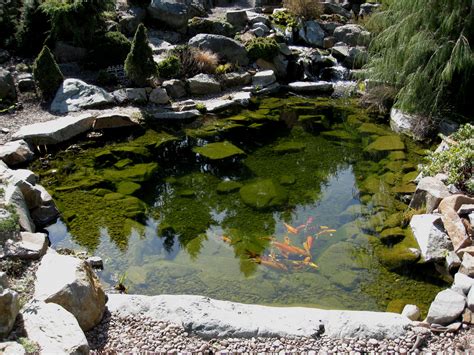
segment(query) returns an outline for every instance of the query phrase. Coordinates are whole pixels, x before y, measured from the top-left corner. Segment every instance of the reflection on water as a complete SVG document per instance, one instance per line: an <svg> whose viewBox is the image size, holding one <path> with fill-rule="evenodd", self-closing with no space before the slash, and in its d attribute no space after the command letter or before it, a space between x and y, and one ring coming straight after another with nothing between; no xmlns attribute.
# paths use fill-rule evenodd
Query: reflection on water
<svg viewBox="0 0 474 355"><path fill-rule="evenodd" d="M424 275L405 272L413 269L418 257L410 250L417 245L400 227L403 212L407 207L401 200L402 194L413 188L407 175L416 173L413 150L420 149L409 142L403 142L384 127L364 122L367 118L351 107L344 112L303 99L295 99L283 107L282 100L270 99L261 103L257 110L215 121L204 122L203 126L186 130L187 138L178 141L149 131L137 140L106 147L92 148L74 157L59 155L53 163L64 170L65 160L69 171L53 177L43 172L42 177L49 183L64 218L48 228L52 242L57 247L87 248L104 259L105 269L100 276L105 284L113 286L119 277L125 275L129 292L147 294L199 294L221 299L265 304L304 305L332 308L381 310L392 300L403 300L426 306L442 285ZM225 139L227 143L215 146L219 151L208 150L196 155L192 148ZM165 141L173 143L164 149L160 144ZM388 140L395 150L382 144ZM403 236L394 242L392 235Z"/></svg>

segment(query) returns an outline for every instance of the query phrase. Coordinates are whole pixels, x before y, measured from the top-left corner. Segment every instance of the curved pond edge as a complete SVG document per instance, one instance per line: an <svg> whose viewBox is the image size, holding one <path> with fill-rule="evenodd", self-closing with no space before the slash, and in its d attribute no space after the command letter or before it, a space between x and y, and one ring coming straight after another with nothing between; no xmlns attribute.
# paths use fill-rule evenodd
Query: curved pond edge
<svg viewBox="0 0 474 355"><path fill-rule="evenodd" d="M186 295L167 295L149 296L137 295L109 294L107 306L110 312L118 314L123 317L135 316L141 314L145 314L153 320L182 324L186 330L204 338L240 337L244 338L259 337L277 337L298 336L313 337L323 335L335 338L359 338L394 339L406 333L407 329L416 323L397 313L358 311L328 310L300 307L277 307L246 304L217 300L202 296Z"/></svg>

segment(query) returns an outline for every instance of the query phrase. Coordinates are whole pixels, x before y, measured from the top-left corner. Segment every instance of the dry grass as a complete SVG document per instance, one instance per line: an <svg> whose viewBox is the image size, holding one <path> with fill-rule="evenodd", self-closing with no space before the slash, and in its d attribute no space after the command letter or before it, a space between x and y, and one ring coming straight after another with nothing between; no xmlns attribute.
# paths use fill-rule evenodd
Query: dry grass
<svg viewBox="0 0 474 355"><path fill-rule="evenodd" d="M363 105L367 107L370 111L377 112L385 115L388 114L395 101L396 96L398 92L396 88L388 85L377 85L367 90L361 100Z"/></svg>
<svg viewBox="0 0 474 355"><path fill-rule="evenodd" d="M207 73L214 73L219 63L218 55L210 51L195 49L192 53L195 63L200 72Z"/></svg>
<svg viewBox="0 0 474 355"><path fill-rule="evenodd" d="M282 4L287 9L296 16L304 18L306 20L311 20L319 18L323 12L323 6L319 1L315 0L284 0Z"/></svg>

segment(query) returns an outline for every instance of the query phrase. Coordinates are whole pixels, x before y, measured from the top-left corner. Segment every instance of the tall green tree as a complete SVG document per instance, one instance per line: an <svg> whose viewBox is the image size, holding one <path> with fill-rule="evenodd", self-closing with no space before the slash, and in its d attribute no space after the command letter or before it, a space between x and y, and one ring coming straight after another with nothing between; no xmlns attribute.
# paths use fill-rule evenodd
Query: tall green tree
<svg viewBox="0 0 474 355"><path fill-rule="evenodd" d="M474 58L473 54L474 36L474 2L470 0L392 0L384 2L384 10L373 15L367 25L377 33L370 47L370 59L367 66L369 78L394 86L398 91L395 106L407 112L418 113L431 117L435 117L447 112L463 115L469 115L469 108L472 108L472 89L474 85Z"/></svg>
<svg viewBox="0 0 474 355"><path fill-rule="evenodd" d="M48 99L55 95L57 90L62 83L64 78L51 52L47 46L44 46L35 61L33 67L33 72L35 80L38 86L41 91L43 98Z"/></svg>
<svg viewBox="0 0 474 355"><path fill-rule="evenodd" d="M16 31L17 48L22 55L29 56L36 56L42 48L51 28L51 26L48 15L43 12L40 6L43 2L40 0L24 0L23 5L21 8L21 16Z"/></svg>
<svg viewBox="0 0 474 355"><path fill-rule="evenodd" d="M149 79L157 75L157 66L153 58L153 53L148 41L146 28L142 23L138 27L133 40L131 49L125 61L125 71L128 78L132 81L134 85L141 86L147 85Z"/></svg>

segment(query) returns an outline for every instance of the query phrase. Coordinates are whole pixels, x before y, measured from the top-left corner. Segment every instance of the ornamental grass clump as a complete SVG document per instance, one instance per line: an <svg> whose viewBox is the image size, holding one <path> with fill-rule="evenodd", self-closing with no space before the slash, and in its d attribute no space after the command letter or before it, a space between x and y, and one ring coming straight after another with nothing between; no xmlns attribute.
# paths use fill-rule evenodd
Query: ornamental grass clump
<svg viewBox="0 0 474 355"><path fill-rule="evenodd" d="M54 96L62 83L64 79L63 75L52 54L48 47L45 45L36 59L33 65L33 73L36 83L39 88L44 99L48 99Z"/></svg>
<svg viewBox="0 0 474 355"><path fill-rule="evenodd" d="M290 13L294 14L295 16L300 17L306 20L313 20L319 18L323 13L323 5L319 1L311 0L284 0L282 4L284 8L288 9Z"/></svg>
<svg viewBox="0 0 474 355"><path fill-rule="evenodd" d="M143 24L139 24L132 43L131 49L125 61L125 73L134 85L139 86L146 86L152 78L157 75L157 66L153 58L153 53L148 41L146 28Z"/></svg>

